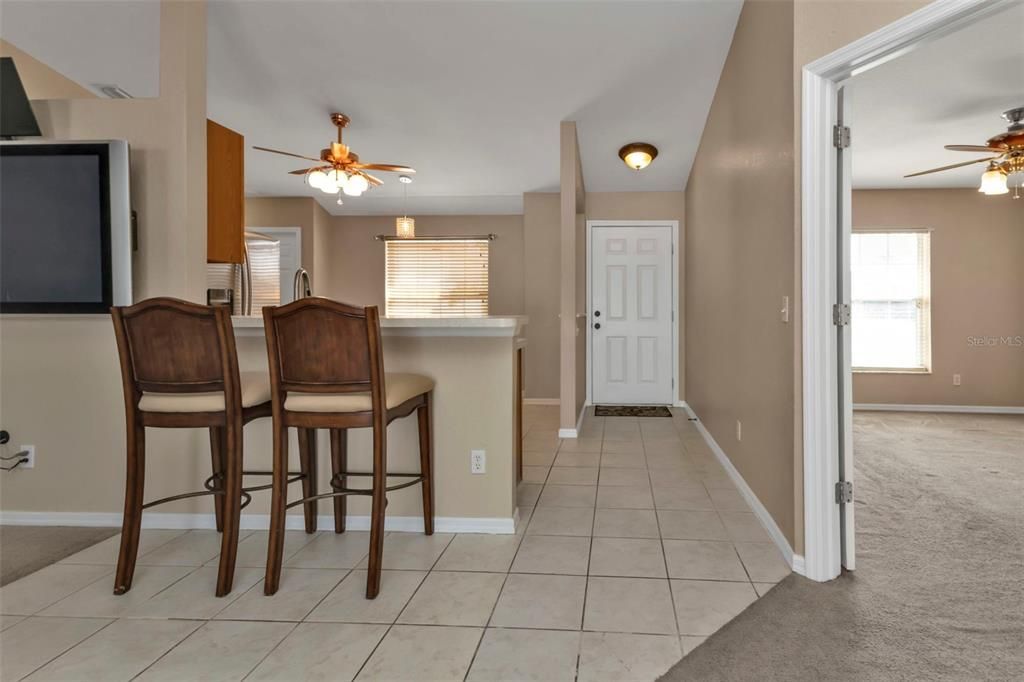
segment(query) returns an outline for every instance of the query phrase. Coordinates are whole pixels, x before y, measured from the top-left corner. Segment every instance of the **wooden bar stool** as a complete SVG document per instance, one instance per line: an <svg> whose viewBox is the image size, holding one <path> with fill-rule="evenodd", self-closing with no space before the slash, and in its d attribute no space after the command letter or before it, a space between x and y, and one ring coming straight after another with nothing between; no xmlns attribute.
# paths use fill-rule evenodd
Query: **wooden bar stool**
<svg viewBox="0 0 1024 682"><path fill-rule="evenodd" d="M369 560L366 597L375 599L380 589L386 498L386 493L422 482L424 529L426 535L433 534L432 444L430 407L434 380L418 374L384 374L379 318L376 306L358 308L322 298L307 297L281 307L263 309L270 370L274 430L273 485L265 594L274 595L279 587L283 552L286 509L301 504L315 513L317 499L334 498L335 531L344 532L346 495L364 495L372 497ZM302 499L287 502L288 428L298 427L300 450L315 452L315 428L330 428L332 457L331 492L318 494L313 486L304 486ZM416 411L418 416L420 473L387 472L386 430L388 423ZM347 471L347 428L373 427L373 456L371 472ZM371 488L348 488L347 479L351 476L370 476L372 480ZM387 487L388 476L412 479Z"/></svg>
<svg viewBox="0 0 1024 682"><path fill-rule="evenodd" d="M122 535L113 593L124 594L131 588L136 562L143 510L159 504L202 495L214 496L217 529L223 533L216 596L231 592L237 551L240 511L251 498L249 492L260 488L242 489L242 474L271 472L243 472L242 467L242 428L246 422L271 415L269 378L262 372L239 373L230 308L205 306L171 298L153 298L129 307L112 307L111 312L120 359L126 414L127 440L127 476ZM145 427L184 428L210 428L213 475L206 480L203 491L182 494L144 503Z"/></svg>

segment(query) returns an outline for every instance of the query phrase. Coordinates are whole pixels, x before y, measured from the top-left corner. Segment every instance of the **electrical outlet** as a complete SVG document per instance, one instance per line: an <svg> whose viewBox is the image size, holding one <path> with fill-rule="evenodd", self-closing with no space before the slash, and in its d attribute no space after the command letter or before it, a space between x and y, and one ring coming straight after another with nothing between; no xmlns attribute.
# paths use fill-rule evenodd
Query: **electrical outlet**
<svg viewBox="0 0 1024 682"><path fill-rule="evenodd" d="M740 420L736 420L736 437L737 441L742 441L742 425Z"/></svg>
<svg viewBox="0 0 1024 682"><path fill-rule="evenodd" d="M26 452L27 461L16 468L21 469L29 469L34 468L35 462L35 445L23 445L19 447L18 452Z"/></svg>
<svg viewBox="0 0 1024 682"><path fill-rule="evenodd" d="M471 450L471 474L482 474L486 473L486 454L485 450Z"/></svg>
<svg viewBox="0 0 1024 682"><path fill-rule="evenodd" d="M961 384L961 376L958 372L957 374L953 374L953 385L956 386L960 386Z"/></svg>

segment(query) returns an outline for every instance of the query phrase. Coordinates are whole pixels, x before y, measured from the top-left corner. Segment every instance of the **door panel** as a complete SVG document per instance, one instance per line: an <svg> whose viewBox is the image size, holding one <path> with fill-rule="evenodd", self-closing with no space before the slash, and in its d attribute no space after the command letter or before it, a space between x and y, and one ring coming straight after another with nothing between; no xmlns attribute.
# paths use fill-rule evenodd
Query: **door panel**
<svg viewBox="0 0 1024 682"><path fill-rule="evenodd" d="M594 402L601 404L670 404L673 396L673 351L672 232L670 226L594 226L591 235L591 276L592 393Z"/></svg>

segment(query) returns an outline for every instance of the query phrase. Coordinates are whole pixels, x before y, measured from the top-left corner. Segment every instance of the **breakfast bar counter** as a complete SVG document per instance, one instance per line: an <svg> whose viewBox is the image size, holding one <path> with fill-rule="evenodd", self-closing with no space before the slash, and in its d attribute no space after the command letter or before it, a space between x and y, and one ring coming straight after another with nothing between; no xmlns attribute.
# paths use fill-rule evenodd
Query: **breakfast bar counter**
<svg viewBox="0 0 1024 682"><path fill-rule="evenodd" d="M433 413L436 532L514 533L516 520L515 491L519 461L521 370L525 316L491 316L475 318L381 319L385 371L421 373L434 379ZM233 320L241 371L268 371L262 318L235 316ZM389 469L396 471L417 471L419 464L415 416L394 421L388 430ZM390 492L386 527L395 530L423 530L419 487ZM370 429L349 430L349 459L352 470L369 471L372 437ZM245 429L246 462L252 453L258 465L269 453L270 428L260 419ZM356 530L368 528L368 499L352 498L349 504L349 528ZM327 433L318 438L320 472L330 472ZM332 528L330 500L321 500L320 528ZM471 452L484 451L484 472L471 473ZM288 527L301 528L301 508L294 509ZM297 454L296 436L291 434L290 456L295 463ZM322 474L321 487L326 485L327 474Z"/></svg>

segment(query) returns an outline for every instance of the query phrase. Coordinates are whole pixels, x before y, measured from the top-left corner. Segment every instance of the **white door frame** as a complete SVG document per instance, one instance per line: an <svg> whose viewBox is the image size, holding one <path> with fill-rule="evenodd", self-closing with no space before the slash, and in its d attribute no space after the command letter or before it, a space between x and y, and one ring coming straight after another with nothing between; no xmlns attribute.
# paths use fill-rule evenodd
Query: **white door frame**
<svg viewBox="0 0 1024 682"><path fill-rule="evenodd" d="M586 405L593 404L592 370L593 344L592 287L592 228L597 227L670 227L672 250L671 258L672 264L672 315L675 323L671 325L672 335L672 364L673 380L672 403L676 406L680 406L679 395L679 351L681 335L680 331L682 322L679 307L679 256L681 249L679 242L679 222L675 220L587 220L586 229Z"/></svg>
<svg viewBox="0 0 1024 682"><path fill-rule="evenodd" d="M832 306L836 298L837 208L838 198L835 149L832 144L832 127L836 117L837 88L848 79L1010 6L1017 0L939 0L802 68L801 192L802 250L802 363L804 518L805 534L805 576L818 581L832 580L841 573L841 552L839 508L835 501L835 485L838 480L838 397L836 336L832 320ZM855 152L857 136L854 129L852 148Z"/></svg>

